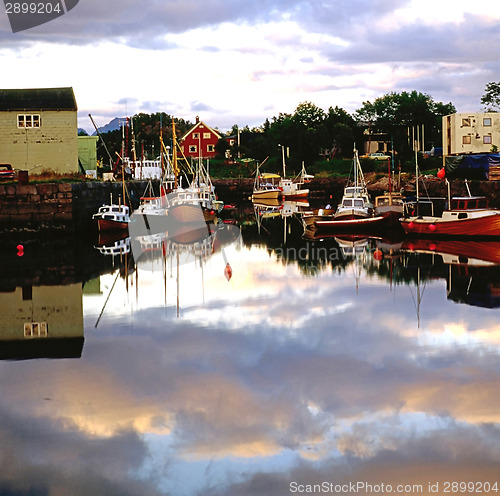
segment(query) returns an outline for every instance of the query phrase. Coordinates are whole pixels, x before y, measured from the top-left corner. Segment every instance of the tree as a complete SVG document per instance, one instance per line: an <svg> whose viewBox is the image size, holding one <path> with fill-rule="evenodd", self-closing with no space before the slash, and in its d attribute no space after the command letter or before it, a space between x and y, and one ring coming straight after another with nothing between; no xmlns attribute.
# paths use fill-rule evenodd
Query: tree
<svg viewBox="0 0 500 496"><path fill-rule="evenodd" d="M424 126L426 142L441 144L442 116L456 112L455 107L450 103L446 104L433 102L432 96L415 91L398 93L392 92L376 99L373 103L369 102L364 102L362 107L355 112L358 120L380 132L388 133L393 140L396 151L404 158L408 157L412 147L408 135L408 130L414 126Z"/></svg>
<svg viewBox="0 0 500 496"><path fill-rule="evenodd" d="M496 83L495 82L491 82L486 84L485 93L481 99L481 104L485 106L485 110L489 112L494 111L500 110L500 82Z"/></svg>

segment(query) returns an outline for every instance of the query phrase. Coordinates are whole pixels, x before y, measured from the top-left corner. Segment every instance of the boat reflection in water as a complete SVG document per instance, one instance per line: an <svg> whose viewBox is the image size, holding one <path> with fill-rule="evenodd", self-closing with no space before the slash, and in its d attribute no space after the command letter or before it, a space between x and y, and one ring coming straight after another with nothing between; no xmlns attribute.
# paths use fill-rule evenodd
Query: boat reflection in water
<svg viewBox="0 0 500 496"><path fill-rule="evenodd" d="M361 239L303 238L303 226L297 217L267 216L259 227L251 202L232 213L242 236L223 223L211 223L191 231L144 234L130 238L130 252L104 255L90 244L94 256L72 251L84 271L76 277L50 279L70 264L60 256L42 278L34 275L41 263L29 265L29 258L9 261L1 273L4 293L17 291L15 305L22 306L22 287L83 284L84 349L79 360L0 361L0 441L5 459L0 484L0 494L40 494L92 495L277 495L312 492L315 484L357 485L359 495L377 492L382 485L412 484L412 494L431 494L430 485L445 494L444 481L481 481L493 488L498 478L500 344L495 292L499 278L495 244L476 245L465 260L465 249L442 245L408 246L404 240L369 238ZM415 317L417 285L421 287L419 320ZM234 271L228 282L224 274L226 259ZM93 324L107 301L98 330ZM173 309L177 303L182 310L179 316ZM2 310L13 301L4 300ZM53 293L63 303L64 295ZM42 316L28 320L43 322Z"/></svg>
<svg viewBox="0 0 500 496"><path fill-rule="evenodd" d="M402 244L402 250L412 253L426 255L433 260L439 258L441 262L447 269L443 275L447 284L447 297L457 303L461 303L489 308L495 308L500 306L500 241L486 241L444 240L440 239L432 240L421 240L413 239Z"/></svg>

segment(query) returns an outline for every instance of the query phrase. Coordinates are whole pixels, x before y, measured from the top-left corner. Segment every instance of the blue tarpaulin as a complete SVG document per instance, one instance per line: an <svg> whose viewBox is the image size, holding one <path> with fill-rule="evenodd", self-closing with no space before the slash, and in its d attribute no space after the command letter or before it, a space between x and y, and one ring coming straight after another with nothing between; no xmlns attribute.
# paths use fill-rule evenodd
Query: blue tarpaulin
<svg viewBox="0 0 500 496"><path fill-rule="evenodd" d="M500 166L500 156L499 152L494 154L461 155L457 156L447 156L445 159L445 171L447 177L460 176L468 175L470 173L475 177L480 176L485 179L489 179L489 168L495 166Z"/></svg>

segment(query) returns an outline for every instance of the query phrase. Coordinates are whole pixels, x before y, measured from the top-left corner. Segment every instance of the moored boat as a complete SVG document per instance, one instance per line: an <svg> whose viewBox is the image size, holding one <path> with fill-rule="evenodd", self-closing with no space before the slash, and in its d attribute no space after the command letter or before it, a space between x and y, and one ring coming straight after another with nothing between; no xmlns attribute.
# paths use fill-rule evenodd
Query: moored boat
<svg viewBox="0 0 500 496"><path fill-rule="evenodd" d="M500 210L489 208L487 199L482 196L471 196L467 197L456 197L451 199L450 204L450 208L443 211L441 216L412 216L399 219L404 230L408 235L431 236L456 236L481 237L500 236Z"/></svg>
<svg viewBox="0 0 500 496"><path fill-rule="evenodd" d="M333 216L336 210L331 208L327 207L313 210L309 212L307 212L302 215L302 219L303 225L305 229L315 229L314 223L318 221L325 221L333 219Z"/></svg>
<svg viewBox="0 0 500 496"><path fill-rule="evenodd" d="M262 200L279 199L282 195L282 191L279 186L279 181L282 179L279 175L271 173L264 173L257 176L255 185L253 191L252 196L252 200Z"/></svg>
<svg viewBox="0 0 500 496"><path fill-rule="evenodd" d="M342 199L338 206L334 216L334 220L351 220L369 218L373 216L373 205L370 199L359 160L357 150L354 148L353 167L353 178L352 183L349 179L345 187Z"/></svg>
<svg viewBox="0 0 500 496"><path fill-rule="evenodd" d="M303 164L301 172L294 179L290 179L283 177L280 182L279 185L282 191L282 195L288 200L296 200L307 199L309 193L309 189L303 187L303 185L311 181L315 176L307 174ZM285 170L285 165L283 166L284 170Z"/></svg>
<svg viewBox="0 0 500 496"><path fill-rule="evenodd" d="M112 204L108 205L104 205L99 208L97 213L94 214L92 218L97 222L98 230L101 231L123 231L128 229L130 222L130 211L127 205Z"/></svg>
<svg viewBox="0 0 500 496"><path fill-rule="evenodd" d="M260 173L260 168L267 160L268 156L262 163L258 165L255 173L255 177L252 196L252 201L269 200L278 200L282 195L282 191L279 185L281 178L278 174L270 173Z"/></svg>
<svg viewBox="0 0 500 496"><path fill-rule="evenodd" d="M404 214L404 199L402 194L398 192L387 192L382 195L380 195L375 198L374 211L375 216L381 216L386 217L389 225L395 226L400 224L399 220Z"/></svg>

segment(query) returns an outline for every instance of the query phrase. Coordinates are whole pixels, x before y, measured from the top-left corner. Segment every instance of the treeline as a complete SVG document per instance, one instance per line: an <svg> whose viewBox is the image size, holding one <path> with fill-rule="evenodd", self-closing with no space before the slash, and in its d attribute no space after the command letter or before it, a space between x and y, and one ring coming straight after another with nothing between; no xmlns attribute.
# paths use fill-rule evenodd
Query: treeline
<svg viewBox="0 0 500 496"><path fill-rule="evenodd" d="M302 162L308 167L333 158L352 158L354 144L362 154L364 142L370 140L391 143L391 147L400 162L411 159L413 144L410 129L425 129L424 147L441 146L442 140L441 134L442 116L455 113L455 107L450 103L435 102L431 96L415 91L398 93L392 92L374 100L365 102L352 115L338 107L331 107L325 111L309 101L300 103L293 114L282 113L265 121L262 126L251 129L247 126L239 129L235 124L229 133L224 133L216 148L219 160L250 158L261 161L268 157L267 168L280 170L282 153L285 152L287 164L294 170L300 170ZM172 137L172 116L165 113L144 114L140 113L132 117L133 128L125 135L123 130L111 131L103 135L106 146L114 159L121 151L123 142L127 143L127 154L131 150L133 136L136 155L154 158L160 154L160 133L166 146L170 145ZM192 127L193 123L182 119L174 118L178 139ZM105 148L99 143L98 154L104 163L110 163ZM230 135L235 138L235 145L230 147L227 139ZM239 133L239 146L237 138Z"/></svg>

